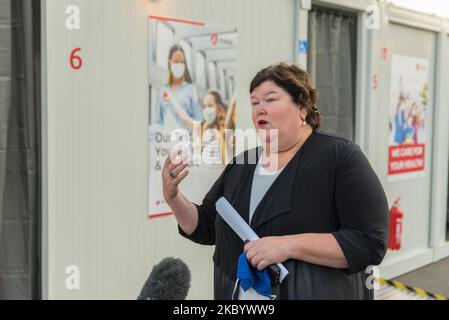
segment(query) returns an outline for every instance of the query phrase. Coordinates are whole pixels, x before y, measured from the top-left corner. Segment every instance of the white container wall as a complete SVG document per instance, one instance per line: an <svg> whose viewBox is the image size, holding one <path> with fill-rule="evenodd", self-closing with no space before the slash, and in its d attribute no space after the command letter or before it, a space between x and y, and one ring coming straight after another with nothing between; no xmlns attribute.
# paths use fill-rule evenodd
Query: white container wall
<svg viewBox="0 0 449 320"><path fill-rule="evenodd" d="M188 299L211 299L213 295L213 248L194 244L179 236L174 216L151 220L147 218L148 184L148 17L152 15L234 26L238 31L237 94L237 127L245 129L252 127L248 89L250 80L260 68L279 61L295 61L306 66L307 56L296 53L297 40L307 38L307 12L297 0L43 0L43 53L43 243L43 299L135 299L153 266L166 257L171 256L183 259L192 271L192 286ZM398 196L402 197L404 216L403 248L397 252L389 252L381 267L381 277L390 278L420 267L449 255L449 246L445 239L447 195L449 134L449 94L446 87L449 81L449 29L443 20L379 3L380 25L379 30L367 30L364 23L366 7L377 1L332 1L311 2L358 13L358 46L356 122L356 140L367 154L385 189L390 203ZM429 59L429 113L426 122L426 152L424 177L403 181L389 182L387 178L389 121L391 86L390 76L392 54ZM71 5L80 7L80 30L66 29L66 8ZM80 276L79 289L68 289L65 282L73 270L69 266L76 266ZM76 48L84 64L75 72L70 66L70 54ZM380 57L382 47L388 48L387 60ZM373 75L378 79L377 90L372 87ZM192 200L199 202L202 196L196 195Z"/></svg>

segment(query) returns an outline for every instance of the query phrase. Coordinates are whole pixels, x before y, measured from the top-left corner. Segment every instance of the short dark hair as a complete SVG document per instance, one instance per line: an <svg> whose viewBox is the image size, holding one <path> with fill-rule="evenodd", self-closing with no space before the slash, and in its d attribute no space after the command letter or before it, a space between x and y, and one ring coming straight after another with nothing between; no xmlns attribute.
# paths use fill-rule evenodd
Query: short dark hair
<svg viewBox="0 0 449 320"><path fill-rule="evenodd" d="M318 129L322 124L322 115L317 106L317 100L318 94L317 89L314 88L307 72L295 65L283 62L271 65L259 71L253 79L250 86L250 95L256 87L267 81L273 81L278 86L284 89L291 97L293 102L297 104L302 108L306 108L307 113L306 122L314 129Z"/></svg>

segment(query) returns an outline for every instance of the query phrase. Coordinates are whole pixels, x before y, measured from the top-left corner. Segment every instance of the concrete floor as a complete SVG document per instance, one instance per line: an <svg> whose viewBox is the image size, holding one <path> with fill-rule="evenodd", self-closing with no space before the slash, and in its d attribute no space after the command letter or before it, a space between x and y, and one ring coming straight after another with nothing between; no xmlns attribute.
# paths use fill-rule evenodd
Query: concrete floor
<svg viewBox="0 0 449 320"><path fill-rule="evenodd" d="M434 263L394 279L393 280L403 283L409 286L417 288L422 289L431 293L436 294L442 295L449 298L449 258L447 258Z"/></svg>

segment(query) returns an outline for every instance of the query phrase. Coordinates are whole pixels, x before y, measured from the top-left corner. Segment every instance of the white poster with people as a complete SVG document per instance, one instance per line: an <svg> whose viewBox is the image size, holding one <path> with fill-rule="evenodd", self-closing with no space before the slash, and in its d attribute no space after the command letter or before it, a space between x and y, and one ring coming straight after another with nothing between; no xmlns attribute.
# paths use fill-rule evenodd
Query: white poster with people
<svg viewBox="0 0 449 320"><path fill-rule="evenodd" d="M153 218L171 215L170 209L164 201L161 176L164 162L175 146L181 148L183 153L189 155L189 175L181 184L183 191L192 201L199 202L222 172L232 153L232 141L225 132L235 128L236 100L237 32L236 27L217 26L195 21L189 21L171 18L151 16L149 20L149 126L148 134L149 148L149 176L148 217Z"/></svg>
<svg viewBox="0 0 449 320"><path fill-rule="evenodd" d="M428 76L429 60L407 56L393 55L391 62L391 89L390 106L388 166L388 181L394 181L422 177L425 169L426 135L426 118L429 112L428 99Z"/></svg>

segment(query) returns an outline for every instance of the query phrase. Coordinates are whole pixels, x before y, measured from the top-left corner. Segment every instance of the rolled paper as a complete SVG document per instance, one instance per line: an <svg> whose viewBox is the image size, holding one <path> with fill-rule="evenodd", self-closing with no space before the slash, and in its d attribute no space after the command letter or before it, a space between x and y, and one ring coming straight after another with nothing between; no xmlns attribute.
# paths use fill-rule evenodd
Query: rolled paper
<svg viewBox="0 0 449 320"><path fill-rule="evenodd" d="M243 241L249 240L250 242L260 239L256 233L253 230L244 220L241 216L225 198L221 197L216 203L216 209L219 214L225 221ZM276 264L280 269L280 282L282 283L285 278L289 272L280 262Z"/></svg>

